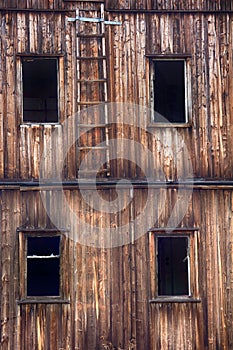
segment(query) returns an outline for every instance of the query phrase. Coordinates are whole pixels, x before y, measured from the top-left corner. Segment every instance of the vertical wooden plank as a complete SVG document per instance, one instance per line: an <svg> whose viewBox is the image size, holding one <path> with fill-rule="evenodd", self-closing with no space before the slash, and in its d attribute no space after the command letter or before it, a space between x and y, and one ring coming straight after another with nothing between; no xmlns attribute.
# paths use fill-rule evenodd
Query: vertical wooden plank
<svg viewBox="0 0 233 350"><path fill-rule="evenodd" d="M5 89L4 84L5 78L4 59L2 55L1 54L0 65L0 79L1 83L0 92L0 178L3 178L4 176L4 129L4 91ZM3 46L2 37L0 40L0 51L3 55Z"/></svg>
<svg viewBox="0 0 233 350"><path fill-rule="evenodd" d="M22 9L26 8L27 0L18 0L18 6L21 10Z"/></svg>
<svg viewBox="0 0 233 350"><path fill-rule="evenodd" d="M111 331L111 339L114 346L122 347L124 343L123 337L122 318L123 313L122 312L122 304L119 304L119 300L123 300L122 289L122 257L121 248L113 248L112 251L112 261L113 263L111 267L112 274L116 274L118 277L118 284L112 278L111 285L111 314L112 318Z"/></svg>
<svg viewBox="0 0 233 350"><path fill-rule="evenodd" d="M149 294L149 276L147 272L147 269L150 264L147 245L148 245L148 234L146 234L136 241L135 245L135 249L136 257L135 255L136 289L136 303L135 307L136 315L136 336L133 335L131 342L133 346L134 343L140 348L144 346L145 348L149 348L149 330L147 325L147 321L149 318L148 308L150 295ZM151 246L150 249L154 249Z"/></svg>
<svg viewBox="0 0 233 350"><path fill-rule="evenodd" d="M15 119L15 91L14 87L15 83L15 62L14 60L15 46L16 48L15 41L16 36L15 27L13 24L15 21L15 14L6 14L6 25L5 29L6 31L4 48L5 52L6 60L6 77L7 81L6 90L5 110L6 116L6 124L7 131L5 141L6 139L5 148L5 168L6 176L10 178L17 176L17 150L15 138L17 135L17 122Z"/></svg>
<svg viewBox="0 0 233 350"><path fill-rule="evenodd" d="M231 329L232 307L232 302L231 304L232 296L232 288L231 286L233 278L233 271L231 267L232 267L233 263L233 238L232 234L228 234L233 232L233 219L232 221L233 215L232 216L233 210L233 199L232 192L228 192L230 193L225 197L225 201L224 205L226 216L226 233L227 237L226 242L227 247L226 262L226 274L227 278L226 283L226 301L227 313L226 311L227 319L226 329L227 331L227 338L228 346L231 347L233 346L233 333L229 330Z"/></svg>
<svg viewBox="0 0 233 350"><path fill-rule="evenodd" d="M2 265L2 255L3 239L2 241L3 235L3 217L2 213L3 213L2 191L0 191L0 221L1 225L0 236L0 248L1 252L0 259L0 275L3 276ZM3 307L2 299L0 297L0 315L3 315L2 307ZM3 290L2 285L2 277L0 280L0 289ZM1 342L2 340L2 332L1 334Z"/></svg>
<svg viewBox="0 0 233 350"><path fill-rule="evenodd" d="M11 282L11 276L10 272L11 264L11 234L9 230L10 222L10 212L7 199L7 194L4 192L2 192L2 215L1 217L2 221L2 225L1 236L2 234L1 243L1 273L2 271L1 284L2 290L0 299L1 305L1 348L4 350L8 350L10 346L11 330L10 324L11 308L10 300Z"/></svg>

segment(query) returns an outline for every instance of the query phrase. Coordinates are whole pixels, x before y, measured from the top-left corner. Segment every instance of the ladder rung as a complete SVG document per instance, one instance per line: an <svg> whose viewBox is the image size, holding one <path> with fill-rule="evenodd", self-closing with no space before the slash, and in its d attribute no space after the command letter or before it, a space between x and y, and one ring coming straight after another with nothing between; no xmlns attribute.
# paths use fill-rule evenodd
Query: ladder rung
<svg viewBox="0 0 233 350"><path fill-rule="evenodd" d="M110 175L110 169L101 169L97 171L95 170L78 170L78 173L81 174L95 174L102 173L106 173Z"/></svg>
<svg viewBox="0 0 233 350"><path fill-rule="evenodd" d="M77 56L77 59L84 60L101 60L106 59L106 56Z"/></svg>
<svg viewBox="0 0 233 350"><path fill-rule="evenodd" d="M109 128L109 124L78 124L77 127L82 128Z"/></svg>
<svg viewBox="0 0 233 350"><path fill-rule="evenodd" d="M102 34L77 34L77 37L84 38L102 38L106 35Z"/></svg>
<svg viewBox="0 0 233 350"><path fill-rule="evenodd" d="M99 12L100 12L100 10L94 9L79 9L80 12L96 12L94 13ZM95 0L92 2L103 2L103 0Z"/></svg>
<svg viewBox="0 0 233 350"><path fill-rule="evenodd" d="M104 146L91 146L93 147L89 146L85 146L83 147L78 147L78 150L82 151L85 150L106 150L110 147Z"/></svg>
<svg viewBox="0 0 233 350"><path fill-rule="evenodd" d="M84 102L79 102L76 104L81 105L96 105L100 104L107 103L107 101L88 101Z"/></svg>
<svg viewBox="0 0 233 350"><path fill-rule="evenodd" d="M97 82L102 83L106 83L107 81L107 79L77 79L77 82L84 83L94 83L96 82L99 83Z"/></svg>

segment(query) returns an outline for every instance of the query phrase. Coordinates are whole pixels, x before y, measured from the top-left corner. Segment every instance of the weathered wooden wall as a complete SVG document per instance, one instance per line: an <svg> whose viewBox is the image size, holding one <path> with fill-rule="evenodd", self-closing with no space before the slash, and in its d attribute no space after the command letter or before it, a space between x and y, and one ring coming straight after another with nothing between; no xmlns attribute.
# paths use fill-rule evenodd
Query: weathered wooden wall
<svg viewBox="0 0 233 350"><path fill-rule="evenodd" d="M181 1L177 0L104 0L97 0L93 1L89 0L84 1L72 0L44 0L40 1L30 0L0 0L0 8L31 9L65 9L74 6L79 7L88 3L105 3L106 9L117 10L185 10L211 10L233 10L233 5L232 0L199 0L195 1L191 0L186 1L184 0Z"/></svg>
<svg viewBox="0 0 233 350"><path fill-rule="evenodd" d="M106 0L106 8L113 10L140 10L144 9L149 10L191 10L189 9L196 10L232 10L233 4L231 0L227 0L223 1L219 0L199 0L195 1L189 0L188 1L182 0L181 1L177 0Z"/></svg>
<svg viewBox="0 0 233 350"><path fill-rule="evenodd" d="M69 239L68 245L67 264L67 280L70 304L53 305L35 304L16 305L19 297L18 252L18 241L15 226L25 224L29 228L50 227L41 200L39 191L1 191L1 296L0 300L1 320L1 350L58 349L102 349L103 338L120 348L128 349L129 342L137 344L136 349L213 349L231 349L233 345L232 322L232 267L233 261L232 248L233 202L232 191L224 190L199 190L194 192L186 217L182 221L182 227L199 226L196 238L198 253L198 269L194 271L200 303L186 303L150 304L149 301L152 297L150 288L149 235L145 234L134 243L111 249L85 247ZM85 213L85 206L77 190L66 191L70 207L77 213ZM127 210L124 218L119 215L104 216L100 225L110 224L113 230L115 225L121 225L122 221L131 219ZM70 227L62 206L57 212L62 224ZM144 190L137 190L135 203L143 202ZM91 216L94 223L98 218L98 212L90 211L86 218L88 224ZM159 220L158 227L164 227L169 215L164 213ZM172 204L173 189L167 193L168 207ZM58 193L53 193L50 202L52 208L57 200ZM76 234L76 227L71 226L71 236ZM152 207L148 215L154 215ZM104 190L105 195L109 195L109 190ZM161 197L161 205L165 197Z"/></svg>
<svg viewBox="0 0 233 350"><path fill-rule="evenodd" d="M110 42L114 43L110 48L111 61L115 69L111 77L114 82L111 100L136 102L143 105L148 105L148 68L149 58L145 59L145 54L182 54L187 53L191 54L192 117L191 127L187 129L181 128L179 132L188 147L193 163L195 177L232 178L232 149L231 145L232 125L232 107L231 96L232 85L231 81L232 57L231 51L232 35L232 15L187 15L165 14L161 15L155 14L141 14L133 15L129 13L113 16L124 25L110 28L111 36ZM163 129L155 131L166 148L166 141L173 132ZM179 154L180 145L173 141L174 152ZM152 143L153 154L161 156L154 143ZM135 36L135 26L138 30Z"/></svg>
<svg viewBox="0 0 233 350"><path fill-rule="evenodd" d="M160 165L163 169L165 163L169 163L169 170L164 170L167 179L176 179L176 161L167 157L168 140L172 140L174 154L178 155L180 163L184 168L186 161L183 151L183 141L188 147L195 177L216 178L232 178L232 148L233 119L232 108L232 56L231 52L232 40L232 14L155 14L151 13L133 14L111 14L107 17L123 22L120 26L106 26L109 102L126 102L149 106L149 59L145 54L191 54L192 115L190 128L180 128L179 132L182 142L177 142L176 133L170 129L149 129L147 136L139 128L131 132L131 139L143 143L152 151L157 159L161 159ZM1 12L1 60L0 72L1 78L0 103L0 178L9 178L36 179L39 175L40 157L43 149L51 149L48 165L51 173L57 157L61 159L63 146L71 136L76 137L78 133L71 127L64 136L61 126L27 125L22 123L20 80L20 57L16 54L61 54L60 61L60 95L61 105L60 122L77 111L76 90L76 48L75 25L67 22L65 13L30 13ZM68 179L77 178L79 151L73 148L66 158L64 176ZM141 175L135 171L133 163L124 166L119 162L112 162L111 177L129 176L139 178ZM118 125L134 123L133 116L126 115L121 117L117 116L118 128L114 127L110 134L110 138L128 137L128 129ZM86 146L92 146L103 140L99 130L95 129L94 137L84 138ZM58 145L50 146L50 135L55 128L62 130ZM146 123L140 119L139 126L146 128ZM89 90L82 89L83 100ZM93 50L94 40L90 46L87 53ZM87 3L86 8L94 8L93 4ZM135 147L131 148L131 155L135 154ZM116 122L114 114L111 121ZM149 136L156 132L155 138ZM90 121L82 118L83 123ZM100 122L96 116L94 122ZM125 174L126 167L129 175Z"/></svg>
<svg viewBox="0 0 233 350"><path fill-rule="evenodd" d="M30 0L1 0L0 3L0 7L3 8L23 9L31 8L32 9L62 9L66 7L64 1L62 0L44 0L40 1Z"/></svg>
<svg viewBox="0 0 233 350"><path fill-rule="evenodd" d="M232 266L233 198L232 189L195 189L187 213L181 223L181 227L199 227L195 237L198 250L198 269L194 271L200 303L172 303L160 304L148 303L151 298L149 244L148 233L142 231L142 237L132 244L110 249L87 247L68 239L67 276L70 304L18 304L19 290L18 227L37 228L48 228L51 224L42 205L40 191L25 187L16 189L5 188L1 191L0 278L0 312L1 316L0 345L2 350L104 349L108 342L119 348L132 349L135 343L137 350L195 349L202 350L228 350L233 348L232 318L233 310ZM233 28L232 13L142 13L119 13L105 12L106 19L122 21L121 26L109 26L106 31L109 102L128 102L148 106L149 96L149 59L145 54L189 54L191 58L192 114L190 127L179 129L179 139L175 129L165 128L147 129L146 120L137 116L137 126L131 127L122 124L133 123L135 115L121 114L113 114L111 122L118 122L110 130L110 139L129 138L140 143L153 152L156 160L151 172L155 180L161 179L161 170L166 180L176 180L179 174L186 176L192 175L183 149L186 143L195 178L222 179L232 179L233 173L232 135L233 131L232 88L232 42ZM94 9L99 6L99 2L33 1L0 1L0 7L61 10L56 12L16 11L0 11L0 180L38 180L41 154L44 149L49 150L46 162L48 175L52 175L56 170L57 160L63 158L63 149L70 138L75 138L77 130L71 124L66 131L59 125L54 126L22 124L20 85L20 54L48 54L59 55L60 71L61 122L77 111L76 92L76 36L75 25L66 21L66 16L73 16L76 8ZM71 209L90 223L98 222L104 227L109 225L113 230L139 213L147 199L147 191L142 189L134 190L135 199L129 208L119 213L103 216L87 207L77 189L66 189L66 197ZM106 1L106 7L114 9L161 9L232 10L231 1L151 1ZM145 174L132 162L112 160L109 179L122 178L143 179ZM59 221L58 227L70 229L71 237L76 235L77 228L69 221L58 192L50 190L47 204L55 210ZM167 189L158 202L157 208L162 208L165 200L166 207L155 226L166 227L177 195L176 190ZM63 174L64 180L77 179L79 157L78 148L73 147L65 158ZM82 136L81 145L91 146L103 140L98 129L92 135ZM115 198L115 190L105 188L101 190L103 196L110 199ZM52 145L50 136L53 130L58 130L60 138ZM134 158L135 150L134 145L126 151L128 158ZM142 156L139 163L150 168L149 160ZM155 209L151 206L147 213L148 217L156 217ZM86 52L96 52L92 42ZM83 113L82 123L91 122ZM125 200L129 195L129 190L123 188ZM82 92L82 99L89 95L85 88ZM116 154L118 149L110 149L110 154ZM97 112L95 122L102 121Z"/></svg>

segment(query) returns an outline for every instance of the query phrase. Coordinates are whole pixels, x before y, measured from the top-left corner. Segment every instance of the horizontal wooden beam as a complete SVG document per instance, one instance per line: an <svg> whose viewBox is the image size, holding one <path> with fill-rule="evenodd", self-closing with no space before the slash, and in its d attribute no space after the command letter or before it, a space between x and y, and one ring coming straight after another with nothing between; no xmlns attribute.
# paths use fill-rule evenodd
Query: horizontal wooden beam
<svg viewBox="0 0 233 350"><path fill-rule="evenodd" d="M16 57L29 58L46 58L50 59L52 57L56 58L63 57L66 55L63 53L41 53L43 54L39 53L33 53L29 52L31 53L16 53Z"/></svg>
<svg viewBox="0 0 233 350"><path fill-rule="evenodd" d="M48 298L40 299L39 297L34 299L29 299L17 300L17 304L21 305L24 304L70 304L70 301L68 300Z"/></svg>
<svg viewBox="0 0 233 350"><path fill-rule="evenodd" d="M140 13L151 14L208 14L232 14L233 10L200 10L196 9L196 10L189 9L185 10L180 9L158 9L160 10L153 9L147 10L149 9L110 9L108 8L104 11L111 13L119 13L136 14Z"/></svg>
<svg viewBox="0 0 233 350"><path fill-rule="evenodd" d="M74 10L66 9L43 9L23 8L14 8L7 7L3 8L0 8L0 12L22 12L39 13L63 13L68 14L75 13L75 11Z"/></svg>
<svg viewBox="0 0 233 350"><path fill-rule="evenodd" d="M35 234L46 233L48 234L51 233L59 235L59 233L64 232L69 232L69 229L61 228L32 228L18 227L16 231L18 232L25 233L31 233Z"/></svg>
<svg viewBox="0 0 233 350"><path fill-rule="evenodd" d="M199 228L197 227L180 227L182 228L177 227L173 228L166 227L162 228L152 228L148 231L150 232L159 233L169 233L171 230L174 234L175 231L175 233L179 233L199 231Z"/></svg>
<svg viewBox="0 0 233 350"><path fill-rule="evenodd" d="M179 297L167 296L169 297L163 296L165 297L160 297L153 299L149 300L149 303L200 303L201 301L200 299L189 297Z"/></svg>
<svg viewBox="0 0 233 350"><path fill-rule="evenodd" d="M147 10L149 9L110 9L108 8L104 11L111 13L122 13L135 14L139 13L152 14L208 14L232 14L233 10L200 10L196 9L196 10L189 9L185 10L180 9L158 9L160 10L153 9ZM75 10L65 9L47 9L21 8L1 7L0 12L32 12L39 13L43 12L54 13L75 13ZM95 0L91 0L91 2L103 2L101 1ZM70 2L74 0L66 0L66 2Z"/></svg>
<svg viewBox="0 0 233 350"><path fill-rule="evenodd" d="M61 183L54 180L41 182L37 181L26 181L18 180L12 181L4 180L0 181L0 190L18 190L22 191L43 190L49 190L60 189L62 185L63 189L77 189L81 186L87 189L95 187L104 188L114 188L117 184L119 188L129 188L132 186L136 189L145 189L149 187L153 188L186 189L192 189L196 190L203 189L211 190L220 189L233 189L233 180L207 180L193 180L193 182L188 180L184 180L179 182L173 181L151 181L147 182L146 180L117 179L109 179L97 181L96 182L88 180L88 178L84 178L77 180L64 181Z"/></svg>
<svg viewBox="0 0 233 350"><path fill-rule="evenodd" d="M192 57L192 54L190 53L182 53L166 54L156 54L146 53L146 55L145 56L149 58L153 58L157 59L162 58L162 59L171 58L171 59L178 58L183 58L183 59Z"/></svg>

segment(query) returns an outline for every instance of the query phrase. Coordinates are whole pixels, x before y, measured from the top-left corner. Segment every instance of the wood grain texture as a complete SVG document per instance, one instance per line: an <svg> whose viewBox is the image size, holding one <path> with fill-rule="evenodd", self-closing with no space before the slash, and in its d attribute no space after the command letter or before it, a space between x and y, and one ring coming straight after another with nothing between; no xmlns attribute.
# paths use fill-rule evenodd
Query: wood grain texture
<svg viewBox="0 0 233 350"><path fill-rule="evenodd" d="M1 198L1 277L1 345L3 349L12 350L20 343L19 349L37 348L47 349L57 347L87 349L103 349L103 344L110 342L115 346L125 349L135 343L137 349L168 349L173 346L178 349L230 349L233 341L231 325L232 321L232 234L232 191L203 190L194 192L187 214L181 222L181 227L199 226L199 231L192 233L192 248L191 279L193 294L202 302L198 303L149 303L156 293L155 279L151 278L154 266L156 254L153 242L146 232L132 244L110 249L103 248L85 247L69 238L64 241L66 253L63 263L64 291L71 304L28 304L17 305L16 300L20 298L20 288L24 288L22 284L24 277L18 274L18 264L25 258L23 250L18 252L18 234L15 230L15 226L23 226L29 230L39 226L42 230L51 226L41 202L41 198L38 192L1 191ZM98 213L89 209L85 219L88 223L91 217L103 227L110 222L112 227L130 219L130 210L125 218L121 215L104 215L100 221ZM79 191L70 190L66 192L69 205L77 215L85 213L85 205ZM62 224L71 230L69 237L76 237L76 227L69 227L69 219L60 206L58 214ZM47 200L52 209L60 194L52 191ZM136 199L143 203L144 190L138 190ZM159 219L158 227L162 227L167 219L165 214ZM169 203L174 193L170 192L167 197ZM111 195L107 189L104 196ZM26 204L27 208L21 209Z"/></svg>
<svg viewBox="0 0 233 350"><path fill-rule="evenodd" d="M150 107L150 57L188 56L191 91L191 110L190 126L182 128L147 127L151 119L141 110L110 111L108 129L110 141L116 140L110 148L110 175L100 171L97 176L106 182L121 179L144 180L146 168L152 180L172 181L193 176L197 179L233 180L233 103L232 12L232 1L134 0L106 1L106 6L123 12L104 12L105 19L122 22L119 26L106 26L106 67L98 61L103 56L99 24L81 23L79 30L79 45L77 50L77 32L75 24L67 22L67 16L73 16L77 8L83 17L100 16L100 1L20 0L0 0L0 8L10 7L21 11L0 11L0 179L6 181L39 180L42 152L47 151L43 160L46 179L55 180L60 169L64 181L78 179L80 165L89 150L93 152L87 163L87 170L102 164L101 152L92 148L106 140L105 115L101 108L87 112L82 104L105 100L106 90L102 84L104 70L107 71L107 99L112 102L136 103L142 107ZM46 191L24 186L17 190L6 188L0 191L0 350L108 350L113 349L136 350L229 350L233 348L233 287L233 194L231 189L211 188L195 188L182 218L178 225L184 234L186 228L199 228L191 234L191 286L193 302L152 302L157 292L155 231L149 232L147 224L152 217L155 228L166 228L172 212L177 219L183 203L176 207L180 194L177 188L145 189L135 187L132 193L126 186L120 190L124 209L106 214L103 201L99 200L99 210L93 209L92 189L85 189L90 199L89 206L78 188L63 189L68 207L61 201L61 191L51 185ZM57 227L70 232L63 242L65 254L62 260L62 287L64 296L70 303L18 303L25 293L25 272L19 265L25 263L23 238L16 229L43 230L55 228L48 213L56 215ZM26 124L22 118L22 70L21 61L24 56L57 57L59 88L59 121L58 125ZM110 229L108 241L114 243L116 229L129 222L126 234L130 243L123 245L119 236L119 246L110 249L104 246L106 227ZM116 189L102 186L97 190L102 199L119 204ZM61 124L79 110L78 123L84 125L81 133L74 121L66 128ZM155 205L148 206L140 222L145 229L141 233L135 220L145 208L149 195ZM153 154L153 161L147 154L138 152L137 142ZM93 241L87 246L79 241L80 235L92 237ZM165 10L200 10L187 13L172 13ZM208 10L226 10L230 13L201 13ZM125 139L133 141L126 149L120 141ZM76 140L66 154L66 146L71 140ZM162 12L158 13L138 11L155 9ZM71 220L70 209L76 216L77 222ZM95 234L94 225L99 228L99 235ZM47 208L46 213L42 200L43 195ZM91 63L85 57L95 57ZM84 132L90 125L94 125L90 131ZM125 154L116 160L115 154ZM81 154L80 149L87 147L86 151ZM61 9L69 12L52 12ZM51 136L57 131L57 139Z"/></svg>
<svg viewBox="0 0 233 350"><path fill-rule="evenodd" d="M232 1L220 1L222 0L208 1L201 0L193 1L191 0L187 1L181 0L183 1L175 0L118 0L106 0L106 8L113 10L165 10L163 11L170 10L198 10L202 11L228 10L232 10Z"/></svg>
<svg viewBox="0 0 233 350"><path fill-rule="evenodd" d="M121 21L122 26L109 26L106 31L108 79L108 99L113 102L135 103L150 108L150 58L145 55L178 55L189 54L189 73L191 115L189 128L179 128L180 142L175 131L169 128L149 129L147 135L144 131L150 121L139 115L137 119L137 128L127 126L122 124L135 124L135 116L124 113L120 116L110 115L109 122L118 123L109 131L110 139L128 138L150 148L155 157L156 169L162 168L167 179L174 180L178 177L177 168L188 175L187 163L183 143L187 146L192 162L194 177L232 179L232 102L230 97L232 92L232 56L230 52L232 40L232 14L207 15L199 14L155 14L130 14L108 15L109 19ZM65 15L57 14L8 13L2 17L1 53L2 99L0 115L0 178L14 178L35 179L39 178L40 160L43 150L50 150L46 164L49 175L56 173L56 163L64 157L64 178L73 179L77 177L80 164L87 154L88 148L98 145L105 141L105 130L101 126L105 121L104 113L97 111L87 114L83 112L77 117L76 121L86 125L100 125L87 133L83 132L81 138L75 125L70 125L66 132L62 133L53 145L49 144L54 126L23 124L22 109L22 86L21 57L15 55L64 55L58 59L59 87L59 119L61 123L68 117L74 115L77 110L77 103L83 103L103 100L103 83L97 82L88 83L81 80L78 99L77 94L76 76L82 75L82 79L94 80L103 79L102 65L96 60L88 61L80 59L80 72L76 74L76 42L74 25L66 22ZM110 172L112 178L119 177L139 178L144 176L134 163L112 160ZM80 38L80 56L99 56L100 38ZM87 147L87 151L80 152L77 147L71 147L66 157L62 148L72 139L78 139L79 147ZM101 169L101 151L93 151L93 156L88 169L99 163ZM94 27L87 23L86 27L81 23L80 33L94 33ZM82 16L95 16L93 7L90 2L84 9L91 9ZM137 152L134 145L127 150L128 159L133 158ZM167 153L168 142L171 138L174 155ZM149 160L144 156L138 161L147 168ZM110 154L115 152L115 148L111 147Z"/></svg>

